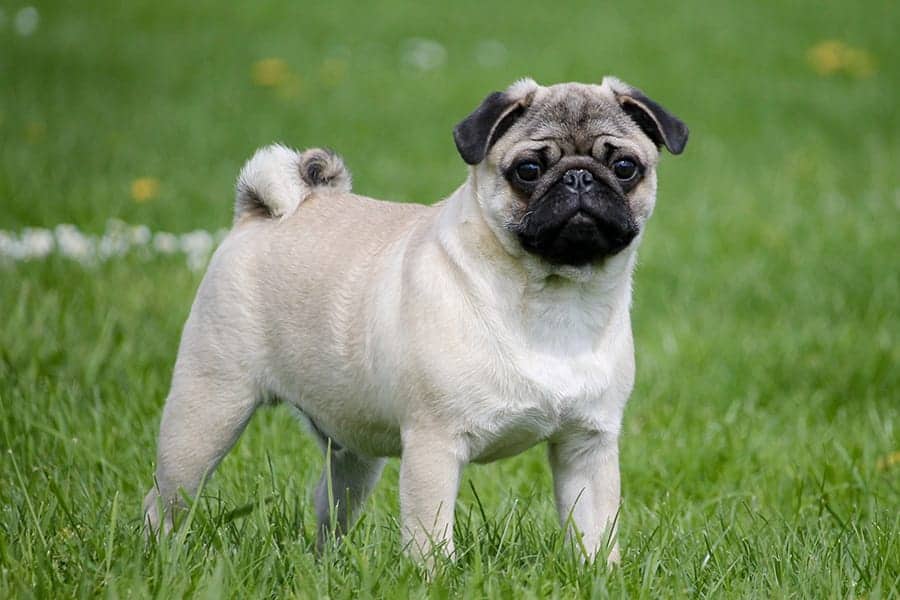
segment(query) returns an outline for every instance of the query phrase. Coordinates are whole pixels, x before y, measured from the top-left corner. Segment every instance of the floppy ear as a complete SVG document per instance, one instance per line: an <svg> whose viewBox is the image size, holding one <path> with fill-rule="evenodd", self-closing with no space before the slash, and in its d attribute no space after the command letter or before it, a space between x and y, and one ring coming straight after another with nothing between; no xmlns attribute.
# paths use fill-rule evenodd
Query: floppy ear
<svg viewBox="0 0 900 600"><path fill-rule="evenodd" d="M531 93L523 97L508 90L504 92L495 92L489 95L478 108L455 127L453 133L458 152L466 163L473 165L480 163L493 145L509 128L524 111L530 101Z"/></svg>
<svg viewBox="0 0 900 600"><path fill-rule="evenodd" d="M687 126L683 122L657 103L645 95L642 91L614 78L609 77L604 79L604 84L608 84L612 90L620 106L626 113L658 147L664 145L673 154L680 154L684 149L688 139L689 132Z"/></svg>

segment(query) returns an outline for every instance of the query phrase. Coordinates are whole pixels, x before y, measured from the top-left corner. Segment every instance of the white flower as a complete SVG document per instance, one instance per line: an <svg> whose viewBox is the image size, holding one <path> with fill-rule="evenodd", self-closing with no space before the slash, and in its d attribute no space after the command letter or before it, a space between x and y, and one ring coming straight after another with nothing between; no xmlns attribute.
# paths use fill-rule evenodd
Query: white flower
<svg viewBox="0 0 900 600"><path fill-rule="evenodd" d="M17 33L22 36L29 36L36 31L39 24L40 18L39 11L33 6L26 6L18 11L14 18L14 27Z"/></svg>
<svg viewBox="0 0 900 600"><path fill-rule="evenodd" d="M146 225L131 226L130 235L130 240L133 245L138 246L143 246L148 244L152 239L152 233Z"/></svg>
<svg viewBox="0 0 900 600"><path fill-rule="evenodd" d="M60 224L54 230L58 251L64 256L82 262L87 262L93 258L94 252L95 241L91 238L81 233L74 225L68 224Z"/></svg>
<svg viewBox="0 0 900 600"><path fill-rule="evenodd" d="M100 240L99 247L100 258L105 259L112 256L120 256L126 254L130 247L130 233L128 225L121 221L116 219L110 219L107 223L107 230Z"/></svg>
<svg viewBox="0 0 900 600"><path fill-rule="evenodd" d="M178 251L178 238L173 234L165 232L157 232L153 237L153 246L156 251L161 254L172 254Z"/></svg>
<svg viewBox="0 0 900 600"><path fill-rule="evenodd" d="M420 70L432 70L441 66L445 63L447 56L447 52L443 45L436 41L423 38L411 38L406 40L403 46L403 59L404 63Z"/></svg>
<svg viewBox="0 0 900 600"><path fill-rule="evenodd" d="M203 230L196 230L181 236L180 241L181 250L187 255L187 261L189 268L196 271L203 268L213 247L215 242L212 235L208 232Z"/></svg>
<svg viewBox="0 0 900 600"><path fill-rule="evenodd" d="M211 250L214 244L214 240L212 236L209 232L202 230L197 230L184 234L180 238L180 244L181 250L187 254L208 254Z"/></svg>
<svg viewBox="0 0 900 600"><path fill-rule="evenodd" d="M164 232L153 232L145 225L133 226L116 219L110 219L107 223L106 233L99 237L84 234L76 226L69 224L59 224L52 230L37 228L25 228L19 233L0 230L0 259L11 259L17 261L45 258L55 252L59 255L88 265L125 255L137 248L141 259L148 260L154 255L184 254L189 267L194 270L203 269L212 251L228 234L227 228L213 232L197 230L180 235Z"/></svg>
<svg viewBox="0 0 900 600"><path fill-rule="evenodd" d="M20 241L24 259L39 258L44 258L52 252L54 247L54 239L52 234L48 229L31 228L27 228L23 230Z"/></svg>

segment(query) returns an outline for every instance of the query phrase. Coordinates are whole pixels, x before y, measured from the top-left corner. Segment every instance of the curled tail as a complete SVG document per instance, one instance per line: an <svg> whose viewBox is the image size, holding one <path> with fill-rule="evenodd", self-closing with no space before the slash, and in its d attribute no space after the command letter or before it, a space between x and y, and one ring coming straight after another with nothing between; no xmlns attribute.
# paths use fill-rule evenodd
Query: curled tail
<svg viewBox="0 0 900 600"><path fill-rule="evenodd" d="M315 148L300 152L279 144L274 144L260 149L254 155L242 168L236 183L235 222L247 217L276 218L291 214L300 204L318 188L329 188L349 193L351 186L351 176L342 159L331 150Z"/></svg>

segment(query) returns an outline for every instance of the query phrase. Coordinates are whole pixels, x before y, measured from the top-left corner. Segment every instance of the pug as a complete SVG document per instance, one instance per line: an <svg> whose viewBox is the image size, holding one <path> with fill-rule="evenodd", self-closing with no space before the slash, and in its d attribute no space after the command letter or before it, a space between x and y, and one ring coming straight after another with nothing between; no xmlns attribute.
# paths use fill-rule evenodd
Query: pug
<svg viewBox="0 0 900 600"><path fill-rule="evenodd" d="M635 364L629 311L636 252L655 202L659 149L681 154L689 137L685 124L639 90L609 76L599 84L566 83L544 87L527 78L489 96L453 130L456 148L469 169L467 179L447 198L430 206L380 201L351 193L351 176L340 157L322 148L299 152L278 144L261 149L245 164L237 181L234 226L213 255L185 325L160 428L155 484L144 499L145 521L150 532L170 531L183 494L193 495L233 445L259 406L282 401L296 408L328 457L314 496L320 540L346 533L378 480L387 457L400 456L401 535L408 551L420 558L454 552L452 529L461 471L466 464L491 462L547 441L559 518L588 559L619 561L616 527L620 501L618 442L624 407L634 384Z"/></svg>

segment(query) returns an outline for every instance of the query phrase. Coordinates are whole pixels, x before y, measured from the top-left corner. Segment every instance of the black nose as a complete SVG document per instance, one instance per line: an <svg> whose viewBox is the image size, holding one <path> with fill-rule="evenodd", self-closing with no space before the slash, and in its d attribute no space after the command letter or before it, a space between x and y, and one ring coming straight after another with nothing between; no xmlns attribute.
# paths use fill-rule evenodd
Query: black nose
<svg viewBox="0 0 900 600"><path fill-rule="evenodd" d="M591 190L594 184L594 180L592 174L588 171L584 169L573 169L568 171L562 176L562 183L573 191L584 192Z"/></svg>

